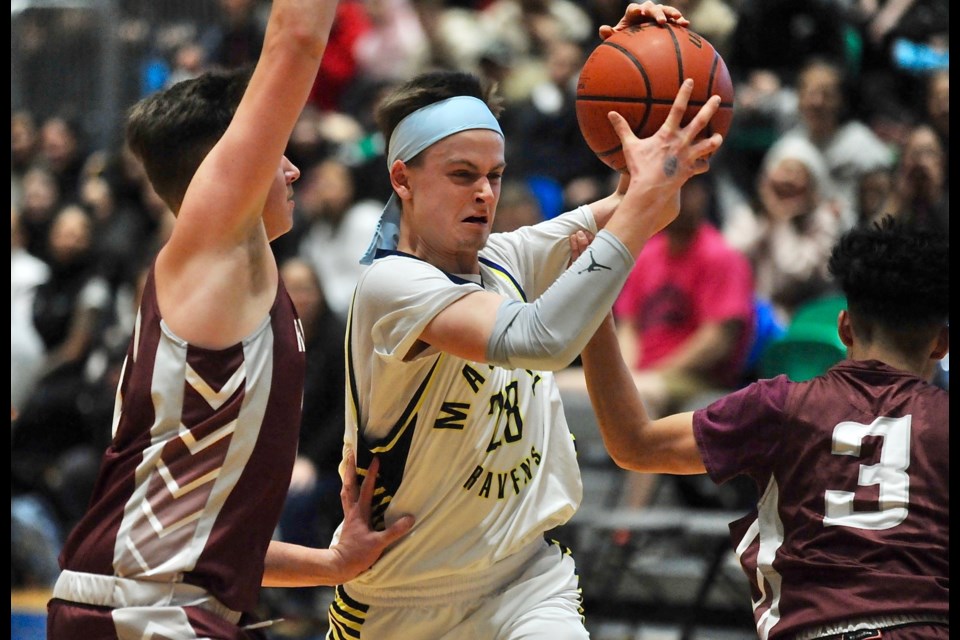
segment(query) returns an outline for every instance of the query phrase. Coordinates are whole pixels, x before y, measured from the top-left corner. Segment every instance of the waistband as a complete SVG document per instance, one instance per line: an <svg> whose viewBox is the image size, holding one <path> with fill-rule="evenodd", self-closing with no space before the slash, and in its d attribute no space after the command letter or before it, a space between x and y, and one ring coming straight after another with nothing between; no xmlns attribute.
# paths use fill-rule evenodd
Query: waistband
<svg viewBox="0 0 960 640"><path fill-rule="evenodd" d="M63 570L57 580L53 590L53 597L72 602L113 608L138 607L196 607L212 612L235 625L240 621L241 613L228 608L203 588L185 583L152 581L124 578L115 576Z"/></svg>
<svg viewBox="0 0 960 640"><path fill-rule="evenodd" d="M931 614L898 614L896 615L867 617L836 622L807 629L795 635L791 636L790 640L855 640L862 637L855 632L871 630L880 630L916 624L936 624L949 625L947 616ZM871 636L865 636L862 640L866 640Z"/></svg>
<svg viewBox="0 0 960 640"><path fill-rule="evenodd" d="M441 605L470 599L483 598L504 584L508 583L525 570L529 562L542 553L548 553L552 547L544 538L539 537L519 551L482 571L434 579L415 584L392 588L382 588L356 584L351 582L341 585L351 598L368 605L389 606L418 606L427 603L431 606Z"/></svg>

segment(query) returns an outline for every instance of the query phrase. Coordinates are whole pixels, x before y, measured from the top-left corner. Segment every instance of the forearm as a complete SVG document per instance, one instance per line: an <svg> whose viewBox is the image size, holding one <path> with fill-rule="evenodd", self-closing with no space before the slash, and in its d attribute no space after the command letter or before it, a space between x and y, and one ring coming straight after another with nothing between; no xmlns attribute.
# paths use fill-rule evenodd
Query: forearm
<svg viewBox="0 0 960 640"><path fill-rule="evenodd" d="M583 350L581 356L587 389L605 447L616 464L624 468L640 470L633 454L644 446L640 436L643 430L649 426L650 419L635 386L631 371L620 355L620 346L613 324L613 320L608 316Z"/></svg>
<svg viewBox="0 0 960 640"><path fill-rule="evenodd" d="M533 303L508 301L501 304L487 344L486 362L508 367L547 370L558 370L568 365L579 353L610 309L633 266L633 257L624 245L608 232L600 232L587 252L581 255L547 291Z"/></svg>
<svg viewBox="0 0 960 640"><path fill-rule="evenodd" d="M262 587L295 587L334 586L340 584L348 578L343 569L341 556L337 551L330 549L311 548L274 540L270 542L266 555L262 583Z"/></svg>

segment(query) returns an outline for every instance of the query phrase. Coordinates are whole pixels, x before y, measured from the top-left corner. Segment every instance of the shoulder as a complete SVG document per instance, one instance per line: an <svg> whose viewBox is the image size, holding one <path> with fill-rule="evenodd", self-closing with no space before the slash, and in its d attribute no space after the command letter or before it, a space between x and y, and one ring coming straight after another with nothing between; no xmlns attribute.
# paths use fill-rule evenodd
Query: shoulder
<svg viewBox="0 0 960 640"><path fill-rule="evenodd" d="M451 276L435 266L418 258L401 254L392 254L377 259L364 271L357 285L357 299L378 306L411 305L417 299L441 291L460 288L463 283L457 281Z"/></svg>

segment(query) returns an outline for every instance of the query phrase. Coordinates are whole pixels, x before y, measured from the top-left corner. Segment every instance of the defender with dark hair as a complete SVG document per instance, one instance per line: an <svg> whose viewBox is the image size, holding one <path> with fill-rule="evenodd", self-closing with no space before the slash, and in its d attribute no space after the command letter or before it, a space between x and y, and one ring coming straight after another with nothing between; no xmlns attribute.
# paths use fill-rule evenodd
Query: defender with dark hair
<svg viewBox="0 0 960 640"><path fill-rule="evenodd" d="M410 518L400 518L387 531L374 531L369 522L375 463L359 491L352 472L345 476L341 499L346 518L342 540L330 549L313 549L272 540L289 484L297 450L304 382L304 339L299 317L282 281L269 242L292 228L292 184L300 174L283 152L315 78L334 17L336 0L274 0L261 56L253 72L211 72L148 97L131 110L127 131L131 148L142 160L152 185L177 216L171 236L156 257L145 280L139 312L117 390L112 442L104 455L90 507L67 539L60 558L62 570L48 607L48 638L262 638L252 618L261 586L329 586L364 572L388 545L410 528Z"/></svg>
<svg viewBox="0 0 960 640"><path fill-rule="evenodd" d="M730 525L733 545L752 588L754 614L759 638L846 638L937 639L949 637L949 393L931 383L935 368L948 351L949 251L947 236L887 219L878 224L853 228L834 246L828 267L848 299L848 308L838 313L838 331L849 356L812 381L792 382L784 376L759 381L700 410L650 421L623 362L609 321L582 354L588 387L607 449L620 467L637 471L682 474L708 473L717 484L742 475L754 479L759 495L755 511Z"/></svg>

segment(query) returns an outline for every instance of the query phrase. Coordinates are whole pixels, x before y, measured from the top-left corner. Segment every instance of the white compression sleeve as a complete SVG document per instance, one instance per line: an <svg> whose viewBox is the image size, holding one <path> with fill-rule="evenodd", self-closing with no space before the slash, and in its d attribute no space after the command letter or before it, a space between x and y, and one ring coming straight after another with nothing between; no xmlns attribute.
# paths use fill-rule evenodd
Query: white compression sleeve
<svg viewBox="0 0 960 640"><path fill-rule="evenodd" d="M496 321L487 346L487 362L500 366L541 370L559 370L569 365L583 349L611 308L634 264L633 256L623 243L611 233L601 230L587 249L535 302L527 303L514 300L505 301L498 310Z"/></svg>

